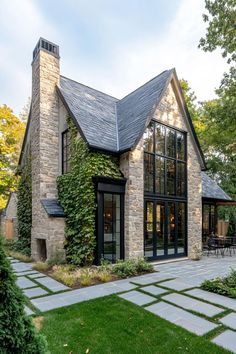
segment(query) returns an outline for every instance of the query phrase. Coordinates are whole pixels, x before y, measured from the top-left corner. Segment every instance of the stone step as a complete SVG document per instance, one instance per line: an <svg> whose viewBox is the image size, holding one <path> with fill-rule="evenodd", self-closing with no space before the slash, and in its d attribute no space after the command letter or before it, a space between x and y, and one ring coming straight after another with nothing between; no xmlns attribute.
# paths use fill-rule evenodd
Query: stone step
<svg viewBox="0 0 236 354"><path fill-rule="evenodd" d="M147 307L145 307L146 310L168 321L189 331L198 335L203 335L208 332L216 328L217 325L209 321L197 316L177 307L166 303L162 301Z"/></svg>
<svg viewBox="0 0 236 354"><path fill-rule="evenodd" d="M236 301L235 299L231 299L227 297L200 289L192 289L194 290L186 291L185 293L198 298L208 301L216 305L220 305L231 309L236 310Z"/></svg>
<svg viewBox="0 0 236 354"><path fill-rule="evenodd" d="M212 342L222 347L227 350L231 351L231 352L236 354L236 332L230 330L226 330L213 339Z"/></svg>
<svg viewBox="0 0 236 354"><path fill-rule="evenodd" d="M195 311L210 317L214 316L225 310L209 304L203 302L199 300L194 299L181 294L174 293L172 294L166 295L162 297L162 299L170 302L184 308L185 309Z"/></svg>

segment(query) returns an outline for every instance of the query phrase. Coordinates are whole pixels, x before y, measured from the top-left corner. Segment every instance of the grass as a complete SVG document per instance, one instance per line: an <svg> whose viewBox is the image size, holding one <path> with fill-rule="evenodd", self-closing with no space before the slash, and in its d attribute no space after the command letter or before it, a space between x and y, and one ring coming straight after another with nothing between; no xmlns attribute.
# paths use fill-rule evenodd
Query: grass
<svg viewBox="0 0 236 354"><path fill-rule="evenodd" d="M26 263L32 262L32 261L31 257L30 257L19 252L17 252L9 250L8 253L9 256L13 257L13 258Z"/></svg>
<svg viewBox="0 0 236 354"><path fill-rule="evenodd" d="M44 319L40 319L41 332L46 336L51 354L67 354L71 352L74 354L86 353L93 354L124 354L129 353L144 354L168 354L172 353L179 354L189 353L194 354L223 354L229 352L211 343L207 338L197 336L188 332L183 329L168 322L148 312L142 308L128 302L114 295L85 302L68 307L48 312L44 315Z"/></svg>
<svg viewBox="0 0 236 354"><path fill-rule="evenodd" d="M47 271L50 267L47 263L41 262L36 262L38 263L34 263L32 267L34 270L41 271Z"/></svg>
<svg viewBox="0 0 236 354"><path fill-rule="evenodd" d="M201 288L205 290L236 299L236 271L232 269L229 275L225 277L219 277L212 280L206 280L202 283Z"/></svg>

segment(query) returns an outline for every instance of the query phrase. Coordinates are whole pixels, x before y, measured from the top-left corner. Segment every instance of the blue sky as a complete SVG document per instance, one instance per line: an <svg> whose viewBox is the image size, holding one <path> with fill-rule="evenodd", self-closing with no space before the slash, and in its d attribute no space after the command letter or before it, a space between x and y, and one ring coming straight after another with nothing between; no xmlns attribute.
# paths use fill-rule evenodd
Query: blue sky
<svg viewBox="0 0 236 354"><path fill-rule="evenodd" d="M8 104L17 115L22 109L31 93L31 68L32 52L40 36L60 45L61 67L61 74L120 98L144 83L164 70L175 67L179 78L186 78L196 93L199 100L214 98L214 90L219 84L223 74L226 69L226 64L219 53L205 53L197 47L200 37L204 35L205 25L202 20L202 14L204 10L204 0L63 0L0 0L0 104Z"/></svg>

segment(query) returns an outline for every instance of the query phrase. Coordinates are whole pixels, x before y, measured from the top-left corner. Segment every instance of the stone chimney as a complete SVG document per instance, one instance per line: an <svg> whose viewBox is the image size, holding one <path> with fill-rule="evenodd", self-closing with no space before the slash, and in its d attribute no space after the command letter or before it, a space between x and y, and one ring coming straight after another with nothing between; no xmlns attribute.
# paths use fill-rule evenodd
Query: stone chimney
<svg viewBox="0 0 236 354"><path fill-rule="evenodd" d="M53 219L49 218L41 203L41 199L52 199L57 198L57 191L56 180L59 173L59 105L56 87L59 83L60 75L59 47L56 45L42 38L40 38L33 52L32 71L32 95L31 118L31 129L30 133L31 139L32 167L32 255L34 259L44 258L49 258L53 255L52 244L52 236L56 234L53 230ZM46 253L45 257L41 255Z"/></svg>

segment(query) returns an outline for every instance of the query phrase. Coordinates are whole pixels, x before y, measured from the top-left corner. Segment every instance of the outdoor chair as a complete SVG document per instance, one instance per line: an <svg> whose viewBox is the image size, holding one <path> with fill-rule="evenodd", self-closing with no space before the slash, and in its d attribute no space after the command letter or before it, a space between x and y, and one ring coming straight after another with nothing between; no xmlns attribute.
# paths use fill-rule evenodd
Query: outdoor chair
<svg viewBox="0 0 236 354"><path fill-rule="evenodd" d="M206 251L207 249L207 256L208 256L213 252L218 258L218 256L220 253L223 258L224 256L224 245L220 244L220 243L217 237L214 237L210 236L207 242Z"/></svg>

